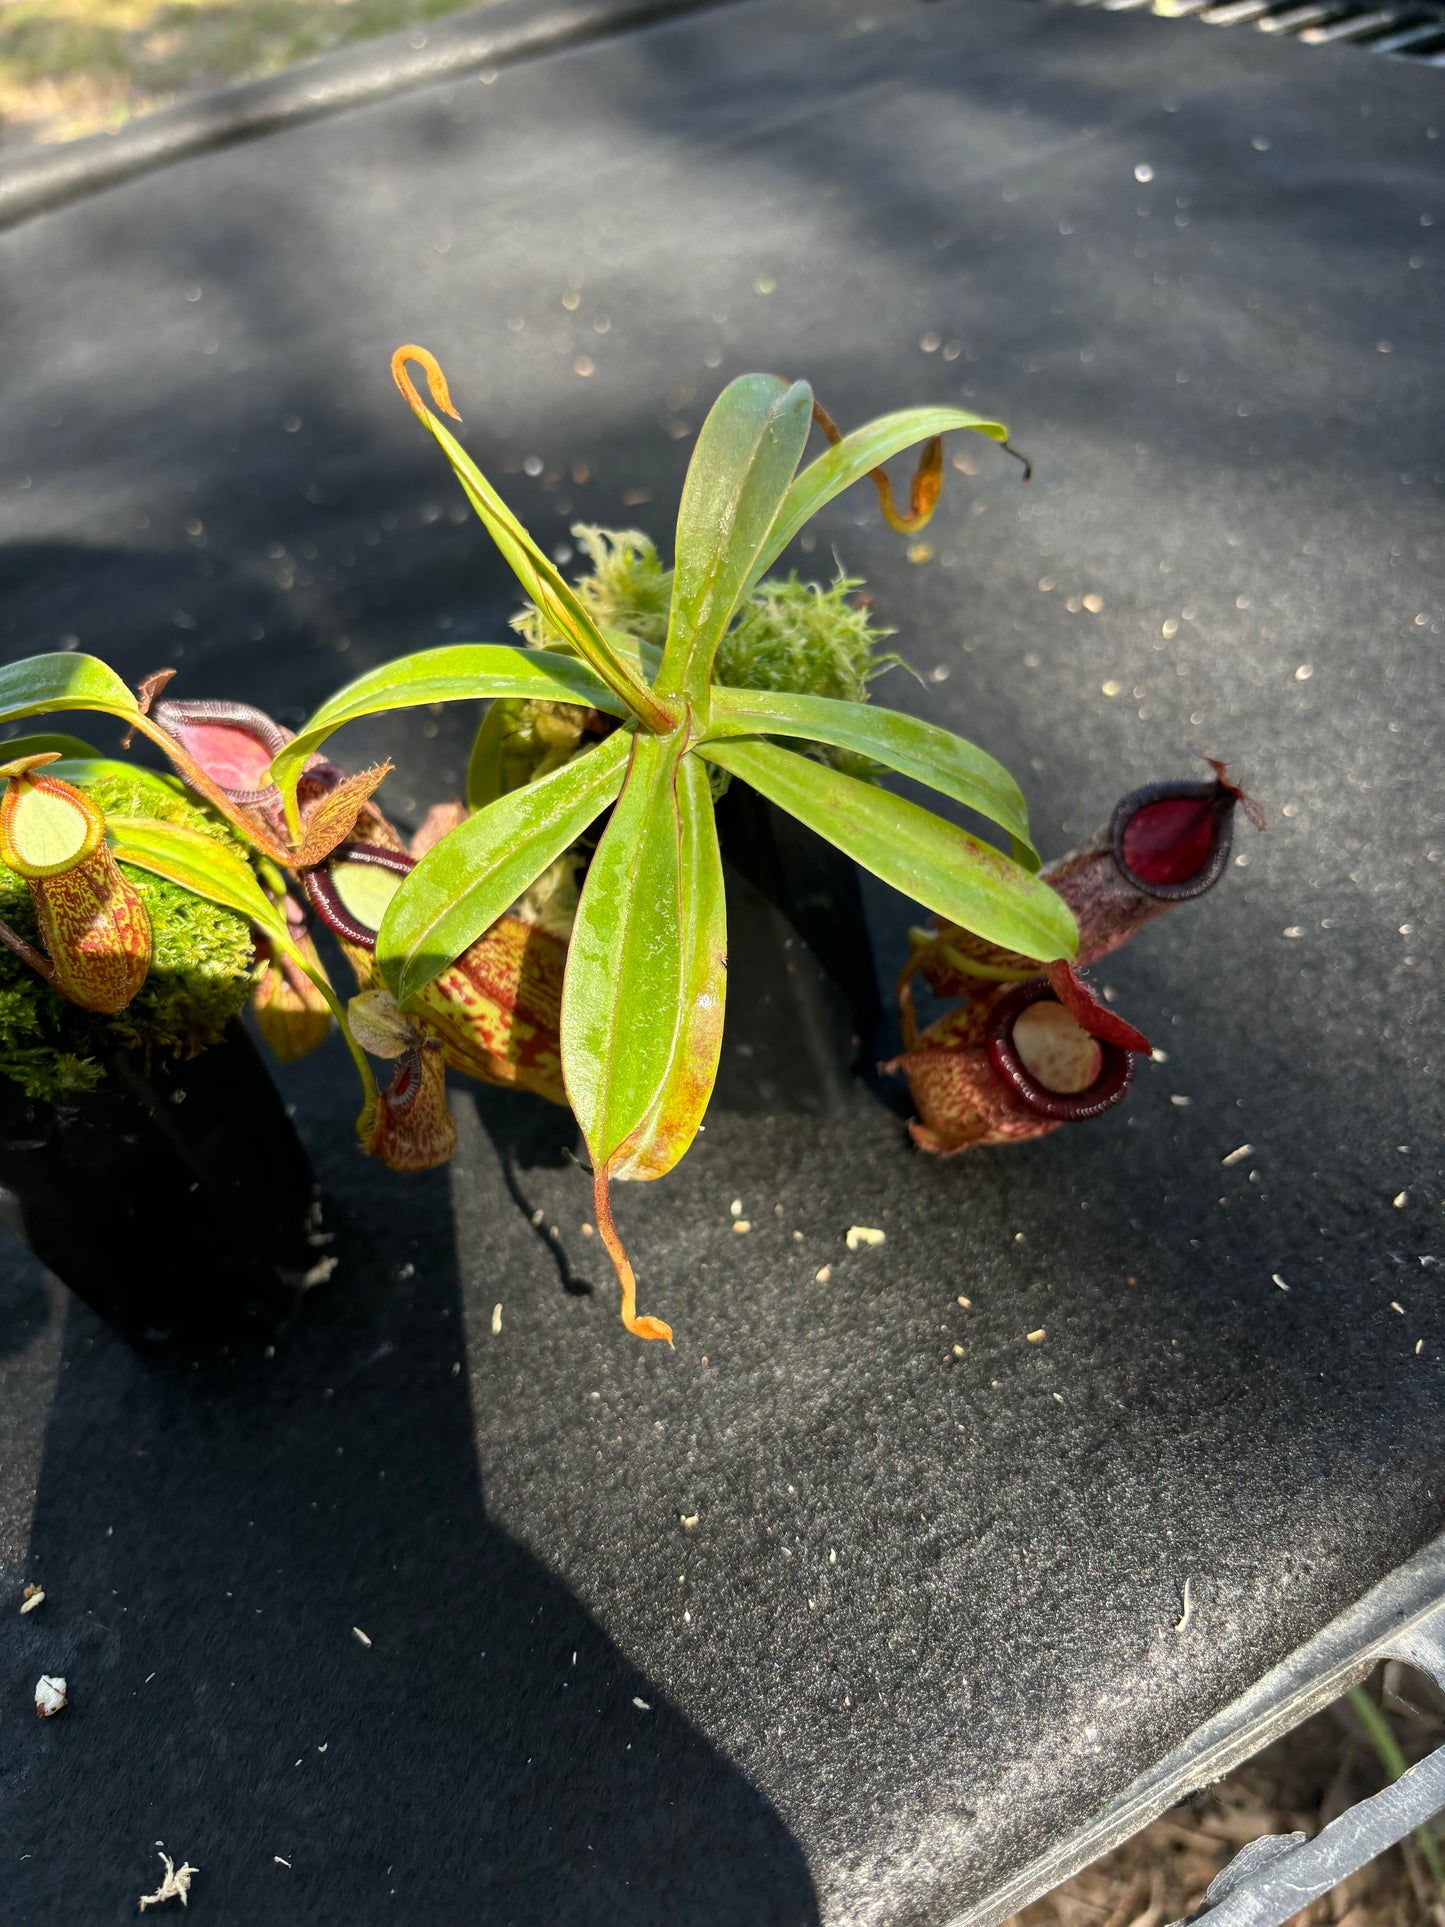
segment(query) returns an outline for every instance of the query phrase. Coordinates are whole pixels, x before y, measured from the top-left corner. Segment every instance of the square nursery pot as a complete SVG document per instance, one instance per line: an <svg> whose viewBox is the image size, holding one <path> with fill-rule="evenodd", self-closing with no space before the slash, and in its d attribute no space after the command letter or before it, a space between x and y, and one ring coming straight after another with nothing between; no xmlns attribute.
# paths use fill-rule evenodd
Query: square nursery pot
<svg viewBox="0 0 1445 1927"><path fill-rule="evenodd" d="M220 1043L187 1062L143 1060L117 1051L97 1089L60 1102L33 1102L7 1079L0 1082L0 1207L11 1227L47 1267L131 1342L154 1347L176 1342L218 1348L257 1339L293 1316L307 1283L324 1276L315 1185L308 1157L254 1044L237 1020Z"/></svg>

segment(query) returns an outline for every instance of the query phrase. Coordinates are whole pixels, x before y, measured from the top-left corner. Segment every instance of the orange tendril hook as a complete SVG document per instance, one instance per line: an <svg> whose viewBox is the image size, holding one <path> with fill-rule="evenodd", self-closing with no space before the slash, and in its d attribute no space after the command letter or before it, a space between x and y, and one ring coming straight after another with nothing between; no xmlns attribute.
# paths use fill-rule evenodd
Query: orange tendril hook
<svg viewBox="0 0 1445 1927"><path fill-rule="evenodd" d="M441 411L458 422L462 419L452 403L446 378L436 358L426 349L416 344L404 344L396 350L391 359L391 372L398 388L410 407L420 420L426 421L429 411L416 391L407 364L414 361L424 370L429 392L433 401Z"/></svg>
<svg viewBox="0 0 1445 1927"><path fill-rule="evenodd" d="M639 1317L636 1310L636 1283L634 1274L613 1219L610 1202L610 1177L605 1167L598 1165L593 1174L594 1211L598 1230L615 1270L621 1290L621 1317L627 1331L638 1339L663 1340L671 1347L673 1343L671 1327L661 1320L649 1316Z"/></svg>
<svg viewBox="0 0 1445 1927"><path fill-rule="evenodd" d="M891 479L881 466L868 470L868 476L876 488L882 513L889 526L899 533L913 533L924 527L931 518L940 496L943 476L943 445L941 436L933 436L924 443L910 484L908 513L897 509ZM837 446L844 437L827 411L815 399L811 416L831 445Z"/></svg>

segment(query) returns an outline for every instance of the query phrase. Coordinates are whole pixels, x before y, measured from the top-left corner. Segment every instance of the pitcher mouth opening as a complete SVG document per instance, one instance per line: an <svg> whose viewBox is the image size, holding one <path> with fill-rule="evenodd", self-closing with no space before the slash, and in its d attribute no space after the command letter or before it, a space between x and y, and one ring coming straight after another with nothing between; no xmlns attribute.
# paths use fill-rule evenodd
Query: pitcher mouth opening
<svg viewBox="0 0 1445 1927"><path fill-rule="evenodd" d="M1101 1115L1120 1101L1131 1086L1134 1072L1133 1056L1121 1047L1092 1036L1063 1005L1046 979L1040 978L1019 985L1002 997L989 1027L987 1046L993 1068L1016 1097L1037 1115L1060 1122L1081 1121Z"/></svg>
<svg viewBox="0 0 1445 1927"><path fill-rule="evenodd" d="M164 701L155 705L152 714L233 802L242 807L258 808L278 799L278 791L266 780L271 761L292 737L264 712L245 703L200 699L189 701Z"/></svg>
<svg viewBox="0 0 1445 1927"><path fill-rule="evenodd" d="M415 859L406 854L374 843L352 842L338 846L323 865L301 873L301 881L308 900L322 922L338 937L372 952L386 907L402 879L415 867Z"/></svg>
<svg viewBox="0 0 1445 1927"><path fill-rule="evenodd" d="M1205 894L1218 882L1230 860L1236 793L1223 782L1182 779L1157 782L1132 791L1116 805L1109 829L1114 861L1129 884L1143 894L1162 901L1183 901Z"/></svg>

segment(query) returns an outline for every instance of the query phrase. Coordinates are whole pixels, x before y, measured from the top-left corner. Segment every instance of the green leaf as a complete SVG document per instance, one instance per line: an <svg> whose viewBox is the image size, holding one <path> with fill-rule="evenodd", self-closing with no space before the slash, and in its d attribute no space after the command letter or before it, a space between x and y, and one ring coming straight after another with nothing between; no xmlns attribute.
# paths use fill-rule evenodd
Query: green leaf
<svg viewBox="0 0 1445 1927"><path fill-rule="evenodd" d="M563 1068L570 1099L598 1169L622 1178L657 1178L672 1168L692 1142L714 1084L721 1041L726 981L726 931L722 870L706 773L695 758L684 754L681 735L667 740L638 736L626 785L588 871L570 946L562 1025Z"/></svg>
<svg viewBox="0 0 1445 1927"><path fill-rule="evenodd" d="M443 449L469 501L526 592L549 624L562 634L627 708L651 728L666 727L671 715L610 651L598 628L569 585L460 445L428 408L419 409L420 417Z"/></svg>
<svg viewBox="0 0 1445 1927"><path fill-rule="evenodd" d="M0 761L8 762L28 756L51 752L57 753L62 759L98 759L101 753L81 739L61 733L42 733L0 741ZM58 767L51 764L50 768L53 772ZM73 776L64 780L77 781Z"/></svg>
<svg viewBox="0 0 1445 1927"><path fill-rule="evenodd" d="M540 874L581 835L622 789L633 733L621 728L592 750L537 781L508 793L446 834L402 881L378 933L376 959L386 984L403 1006L494 923Z"/></svg>
<svg viewBox="0 0 1445 1927"><path fill-rule="evenodd" d="M875 874L946 919L1004 948L1043 960L1074 956L1079 938L1073 916L1061 897L1004 855L910 801L777 746L755 739L700 745L699 754L748 783Z"/></svg>
<svg viewBox="0 0 1445 1927"><path fill-rule="evenodd" d="M116 860L170 880L204 898L244 917L317 986L332 1012L360 1078L367 1107L376 1100L375 1082L366 1056L352 1037L345 1007L314 956L309 957L294 943L282 909L264 893L248 863L233 850L198 831L149 819L116 816L107 820L108 841Z"/></svg>
<svg viewBox="0 0 1445 1927"><path fill-rule="evenodd" d="M73 709L87 709L130 719L138 713L138 703L132 691L107 665L95 657L71 652L56 652L27 658L0 668L0 725L30 715Z"/></svg>
<svg viewBox="0 0 1445 1927"><path fill-rule="evenodd" d="M446 646L397 659L361 676L328 700L273 761L271 775L290 805L303 764L337 729L360 718L397 709L451 701L506 697L584 704L620 716L628 713L622 703L584 663L559 652L533 651L516 645L480 644Z"/></svg>
<svg viewBox="0 0 1445 1927"><path fill-rule="evenodd" d="M178 796L185 797L187 793L180 779L142 766L104 757L91 752L85 755L66 755L58 762L49 766L47 772L83 789L105 779L123 781L144 791L149 791L170 803Z"/></svg>
<svg viewBox="0 0 1445 1927"><path fill-rule="evenodd" d="M721 1042L726 970L726 932L722 873L706 771L684 751L681 734L668 740L638 735L626 784L588 871L571 939L562 1011L562 1063L568 1095L591 1152L595 1170L618 1178L652 1179L666 1174L692 1143L714 1084Z"/></svg>
<svg viewBox="0 0 1445 1927"><path fill-rule="evenodd" d="M1031 872L1039 869L1039 858L1030 840L1027 807L1016 783L1003 766L980 749L940 727L902 713L869 704L789 693L758 692L716 687L704 741L754 735L781 735L805 738L866 756L979 812L1010 834L1015 859Z"/></svg>
<svg viewBox="0 0 1445 1927"><path fill-rule="evenodd" d="M465 792L467 806L472 812L482 809L505 793L502 768L503 751L511 720L508 710L499 700L489 705L475 736L469 758Z"/></svg>
<svg viewBox="0 0 1445 1927"><path fill-rule="evenodd" d="M679 878L683 956L676 1030L667 1074L651 1109L627 1145L627 1163L616 1167L616 1176L655 1179L673 1167L693 1142L712 1095L721 1051L727 983L727 938L724 882L712 797L706 770L700 759L689 752L678 767L676 790L680 851Z"/></svg>
<svg viewBox="0 0 1445 1927"><path fill-rule="evenodd" d="M107 837L115 859L172 881L211 902L238 913L269 935L286 937L285 919L262 890L248 863L234 850L197 830L144 818L116 816L107 819Z"/></svg>
<svg viewBox="0 0 1445 1927"><path fill-rule="evenodd" d="M938 406L903 410L878 418L844 437L798 475L790 487L742 592L748 592L808 522L841 492L904 449L951 430L974 430L998 442L1007 441L1007 428L963 409Z"/></svg>
<svg viewBox="0 0 1445 1927"><path fill-rule="evenodd" d="M687 472L676 528L676 561L667 640L657 686L660 694L680 695L700 709L706 704L713 658L776 519L803 450L811 423L812 393L806 383L785 384L780 377L753 374L729 383L704 422Z"/></svg>

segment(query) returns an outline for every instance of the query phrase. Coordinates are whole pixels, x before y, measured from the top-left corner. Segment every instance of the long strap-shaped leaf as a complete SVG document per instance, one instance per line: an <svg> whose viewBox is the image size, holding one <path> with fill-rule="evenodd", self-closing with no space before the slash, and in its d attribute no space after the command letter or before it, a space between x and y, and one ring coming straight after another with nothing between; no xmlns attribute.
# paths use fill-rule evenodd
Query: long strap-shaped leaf
<svg viewBox="0 0 1445 1927"><path fill-rule="evenodd" d="M623 703L585 663L559 652L531 650L508 644L463 644L424 651L386 663L356 679L323 704L272 763L271 777L284 794L294 828L294 789L306 759L343 725L373 714L443 702L508 697L587 705L621 717L629 712Z"/></svg>
<svg viewBox="0 0 1445 1927"><path fill-rule="evenodd" d="M707 700L713 658L782 505L803 450L811 424L812 394L806 383L787 384L779 377L756 374L739 377L726 387L703 423L687 472L676 527L674 577L667 639L657 685L659 693L681 696L701 711Z"/></svg>
<svg viewBox="0 0 1445 1927"><path fill-rule="evenodd" d="M689 752L678 765L675 787L679 861L678 878L679 919L682 943L681 978L672 1048L664 1078L646 1114L608 1161L611 1174L623 1179L644 1180L664 1177L691 1146L713 1091L721 1049L726 996L727 940L724 881L712 799L706 770L699 758Z"/></svg>
<svg viewBox="0 0 1445 1927"><path fill-rule="evenodd" d="M471 504L525 590L549 624L563 636L632 713L654 729L666 729L674 720L669 710L608 649L596 625L565 580L460 445L420 399L408 373L407 362L415 361L425 370L431 395L444 412L459 420L438 362L428 351L411 343L398 349L392 359L393 376L410 407L442 447Z"/></svg>
<svg viewBox="0 0 1445 1927"><path fill-rule="evenodd" d="M182 746L141 708L133 692L98 658L58 651L0 667L0 724L31 715L71 709L86 709L117 717L153 740L170 759L189 786L206 799L239 835L280 865L317 863L350 829L364 801L391 768L389 764L353 776L326 800L324 822L313 821L294 850L244 814Z"/></svg>
<svg viewBox="0 0 1445 1927"><path fill-rule="evenodd" d="M387 910L377 937L376 957L383 979L403 1006L500 918L529 885L591 825L623 787L633 732L621 728L591 750L543 778L508 793L446 834L402 881Z"/></svg>
<svg viewBox="0 0 1445 1927"><path fill-rule="evenodd" d="M101 759L101 752L82 739L58 732L45 732L23 737L8 739L3 745L6 759L11 760L52 751L72 762ZM64 780L75 782L81 780L65 771L59 771Z"/></svg>
<svg viewBox="0 0 1445 1927"><path fill-rule="evenodd" d="M285 923L263 891L248 863L233 849L196 830L147 818L115 815L107 819L108 841L117 860L157 874L243 917L270 936Z"/></svg>
<svg viewBox="0 0 1445 1927"><path fill-rule="evenodd" d="M670 1341L670 1328L660 1320L637 1317L635 1279L612 1220L609 1192L613 1177L656 1178L671 1168L691 1143L712 1088L720 1049L726 966L722 875L705 772L685 752L682 731L668 739L637 735L627 781L589 869L572 934L562 1009L562 1061L567 1093L592 1154L597 1224L619 1276L624 1324L633 1335Z"/></svg>
<svg viewBox="0 0 1445 1927"><path fill-rule="evenodd" d="M57 652L25 658L0 668L0 724L32 715L74 709L87 709L133 719L138 710L137 699L124 682L101 660L81 653Z"/></svg>
<svg viewBox="0 0 1445 1927"><path fill-rule="evenodd" d="M376 1087L368 1059L352 1038L345 1008L322 969L295 944L283 913L265 894L248 864L232 849L196 830L149 819L114 816L107 819L107 838L116 860L176 883L199 896L243 916L313 981L330 1007L362 1080L365 1103L357 1131L364 1132L376 1097Z"/></svg>
<svg viewBox="0 0 1445 1927"><path fill-rule="evenodd" d="M179 778L92 752L84 756L65 754L58 763L51 765L47 773L85 789L98 782L108 780L122 781L144 795L148 793L163 805L173 805L176 798L185 796L185 789ZM15 744L4 744L7 755L15 749Z"/></svg>
<svg viewBox="0 0 1445 1927"><path fill-rule="evenodd" d="M904 449L951 430L973 430L1001 443L1008 439L1005 426L957 408L937 406L916 408L885 415L845 436L799 474L790 487L745 584L747 594L809 520L841 492Z"/></svg>
<svg viewBox="0 0 1445 1927"><path fill-rule="evenodd" d="M714 689L705 741L766 734L805 738L864 755L979 812L1009 833L1015 859L1031 872L1039 869L1039 858L1030 840L1026 803L1016 783L1003 766L977 747L939 727L903 713L861 703L790 693L758 692L720 687Z"/></svg>
<svg viewBox="0 0 1445 1927"><path fill-rule="evenodd" d="M878 876L948 920L1011 949L1044 961L1074 955L1078 939L1074 917L1061 897L1004 855L908 800L772 744L754 739L702 744L698 753L746 782Z"/></svg>

